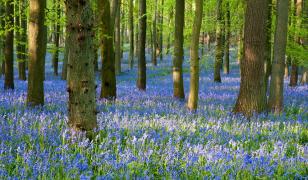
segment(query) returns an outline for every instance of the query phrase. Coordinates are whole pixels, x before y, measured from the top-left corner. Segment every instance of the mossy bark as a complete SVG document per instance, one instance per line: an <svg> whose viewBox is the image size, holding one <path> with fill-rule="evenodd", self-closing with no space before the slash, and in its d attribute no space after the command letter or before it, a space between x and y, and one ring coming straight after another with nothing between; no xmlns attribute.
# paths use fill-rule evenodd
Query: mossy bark
<svg viewBox="0 0 308 180"><path fill-rule="evenodd" d="M30 9L29 22L29 38L28 42L29 54L29 63L28 86L27 102L28 106L44 105L44 85L43 83L44 77L44 72L46 48L47 36L47 27L44 25L45 17L46 0L30 0L30 6L29 11Z"/></svg>
<svg viewBox="0 0 308 180"><path fill-rule="evenodd" d="M182 68L183 61L183 57L184 53L183 48L184 37L183 34L184 30L184 26L185 20L184 22L185 14L185 1L183 0L176 0L175 15L175 24L174 43L174 47L173 68L173 97L181 99L185 99L184 89L183 76L183 66Z"/></svg>
<svg viewBox="0 0 308 180"><path fill-rule="evenodd" d="M285 57L287 41L288 21L288 5L289 1L282 0L278 0L277 3L277 9L276 26L274 44L274 57L273 59L270 86L270 92L268 104L270 110L276 113L280 113L283 109L283 93L284 79Z"/></svg>
<svg viewBox="0 0 308 180"><path fill-rule="evenodd" d="M68 75L67 79L68 85L67 90L69 94L68 107L68 122L71 128L77 131L92 132L93 129L97 127L97 121L96 116L97 112L96 107L96 100L95 96L96 92L94 65L94 56L93 52L95 31L94 33L94 19L92 10L88 0L66 0L67 18L67 24L68 22L67 30L69 34L70 43L69 44L68 67Z"/></svg>
<svg viewBox="0 0 308 180"><path fill-rule="evenodd" d="M196 9L195 12L194 22L193 24L191 45L190 52L190 72L191 76L190 83L190 89L188 101L188 105L187 105L189 110L194 111L197 109L198 103L199 82L199 57L198 53L199 47L199 43L200 31L202 22L203 8L203 0L195 0Z"/></svg>
<svg viewBox="0 0 308 180"><path fill-rule="evenodd" d="M241 81L239 94L234 108L234 112L243 114L250 117L254 113L258 113L263 112L266 108L267 99L266 98L264 79L265 74L264 69L264 62L266 58L266 32L268 12L267 7L267 0L247 0L247 5L245 15L244 42L244 57L241 61Z"/></svg>

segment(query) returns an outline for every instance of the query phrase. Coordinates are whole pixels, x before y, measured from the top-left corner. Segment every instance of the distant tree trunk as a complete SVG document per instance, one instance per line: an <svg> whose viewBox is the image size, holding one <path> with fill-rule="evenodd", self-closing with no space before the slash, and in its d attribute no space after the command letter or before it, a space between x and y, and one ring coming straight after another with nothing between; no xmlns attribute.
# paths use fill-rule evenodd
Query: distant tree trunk
<svg viewBox="0 0 308 180"><path fill-rule="evenodd" d="M265 75L264 83L265 85L265 91L267 94L269 77L271 75L272 63L272 47L271 43L272 35L272 8L273 4L272 0L268 0L268 8L267 6L268 14L267 22L266 45L266 60L264 64L265 71L264 69Z"/></svg>
<svg viewBox="0 0 308 180"><path fill-rule="evenodd" d="M237 61L239 64L241 60L243 57L243 28L241 28L240 27L238 40L237 47L238 45L237 49L238 47L237 51L238 49L237 56Z"/></svg>
<svg viewBox="0 0 308 180"><path fill-rule="evenodd" d="M155 66L157 66L157 56L156 52L157 40L157 24L156 26L157 18L157 3L154 3L154 7L153 22L152 35L153 33L152 38L152 53L153 51L152 56L152 64Z"/></svg>
<svg viewBox="0 0 308 180"><path fill-rule="evenodd" d="M17 56L18 66L18 70L19 80L26 80L26 66L25 68L26 62L26 58L25 54L26 49L24 44L22 43L26 43L26 34L27 28L26 19L26 15L24 11L25 5L25 1L23 0L18 0L20 1L15 4L15 10L16 14L15 19L16 19L15 24L18 29L18 31L14 34L16 34L17 44L16 42L16 47L17 53L16 51Z"/></svg>
<svg viewBox="0 0 308 180"><path fill-rule="evenodd" d="M139 90L146 90L146 65L145 52L146 34L146 22L147 18L146 13L146 0L139 0L139 19L140 17L139 24L140 29L139 36L139 47L138 45L139 51L138 71L138 75L137 86Z"/></svg>
<svg viewBox="0 0 308 180"><path fill-rule="evenodd" d="M222 18L222 0L217 0L217 17L216 36L216 46L214 71L214 82L221 82L221 78L220 71L222 65L223 57L223 35L222 31L224 21L223 23Z"/></svg>
<svg viewBox="0 0 308 180"><path fill-rule="evenodd" d="M171 38L172 32L170 32L168 33L167 42L167 49L166 54L168 55L170 54L171 42ZM171 8L169 16L168 28L169 27L171 26L173 21L172 22L174 14L173 8Z"/></svg>
<svg viewBox="0 0 308 180"><path fill-rule="evenodd" d="M59 54L59 48L60 32L60 22L61 11L60 2L58 1L54 1L56 4L56 13L57 11L55 29L54 36L56 37L54 38L55 50L53 56L53 61L52 59L53 64L54 74L56 76L58 76L58 70Z"/></svg>
<svg viewBox="0 0 308 180"><path fill-rule="evenodd" d="M14 4L11 0L6 2L6 15L8 18L6 22L6 26L11 29L7 29L5 40L5 74L4 89L14 89L14 69L13 65L14 57L14 31L12 27L14 27Z"/></svg>
<svg viewBox="0 0 308 180"><path fill-rule="evenodd" d="M160 61L164 60L163 59L163 24L164 20L163 22L164 18L164 0L161 0L162 5L161 7L160 22L160 28L159 33L160 31L159 38L159 49Z"/></svg>
<svg viewBox="0 0 308 180"><path fill-rule="evenodd" d="M290 56L287 56L287 58L285 62L285 63L284 78L288 78L289 76L289 67L291 60Z"/></svg>
<svg viewBox="0 0 308 180"><path fill-rule="evenodd" d="M134 63L134 19L133 10L134 6L133 4L133 0L129 0L129 42L130 46L129 55L129 65L131 70L133 69Z"/></svg>
<svg viewBox="0 0 308 180"><path fill-rule="evenodd" d="M30 9L29 22L29 38L28 42L29 52L29 68L28 83L28 87L27 102L28 106L35 106L44 104L44 83L43 85L44 77L45 56L46 52L47 31L47 27L44 25L45 17L46 0L30 0L30 6L29 11Z"/></svg>
<svg viewBox="0 0 308 180"><path fill-rule="evenodd" d="M69 51L74 53L69 53L68 60L68 86L67 90L69 94L68 105L68 123L71 128L76 131L83 131L87 133L87 136L91 138L91 133L93 129L97 127L97 122L96 118L97 110L96 111L95 86L94 57L93 51L94 43L94 22L93 13L90 5L90 1L66 0L67 14L68 32L70 40Z"/></svg>
<svg viewBox="0 0 308 180"><path fill-rule="evenodd" d="M113 32L112 25L114 21L112 21L111 17L109 0L100 0L99 3L99 9L101 9L101 13L100 17L101 23L101 34L102 32L101 41L101 45L102 67L102 78L101 93L100 97L102 98L111 99L115 99L116 97L116 86L115 65L115 56L113 46Z"/></svg>
<svg viewBox="0 0 308 180"><path fill-rule="evenodd" d="M224 68L224 72L225 74L229 74L229 67L230 59L229 61L230 55L229 50L230 46L231 30L230 31L231 25L231 21L230 10L230 6L229 1L226 1L226 22L225 26L226 30L226 38L225 51Z"/></svg>
<svg viewBox="0 0 308 180"><path fill-rule="evenodd" d="M266 97L264 79L265 74L264 71L264 61L266 58L265 54L267 25L267 19L268 15L267 4L268 6L267 0L247 0L247 5L245 15L244 43L244 57L241 61L241 80L240 89L236 104L234 108L234 112L241 113L247 116L251 116L254 112L259 113L266 109Z"/></svg>
<svg viewBox="0 0 308 180"><path fill-rule="evenodd" d="M121 26L120 22L121 16L121 10L120 3L121 5L121 0L118 0L119 2L115 16L115 67L116 75L119 75L121 72L121 32L120 28Z"/></svg>
<svg viewBox="0 0 308 180"><path fill-rule="evenodd" d="M173 68L173 82L174 90L173 94L175 98L184 99L185 99L184 89L183 78L183 66L182 68L183 60L183 54L184 56L183 47L184 38L183 33L184 29L185 5L185 0L176 0L175 17L175 28L174 33L175 31L174 38L174 47Z"/></svg>
<svg viewBox="0 0 308 180"><path fill-rule="evenodd" d="M138 56L139 52L138 54L139 46L138 48L139 43L139 39L138 41L139 35L139 21L138 17L139 19L139 13L138 15L139 11L139 7L138 0L135 0L135 8L137 9L136 16L137 18L138 16L137 21L135 28L135 37L134 42L135 46L133 47L135 47L134 52L135 57L139 57Z"/></svg>
<svg viewBox="0 0 308 180"><path fill-rule="evenodd" d="M283 79L284 74L285 58L287 40L288 22L288 5L289 1L283 0L278 0L277 3L277 11L275 36L274 49L274 55L272 67L272 71L270 85L270 92L268 104L269 106L269 110L270 110L276 113L280 113L283 109L283 95L284 77Z"/></svg>
<svg viewBox="0 0 308 180"><path fill-rule="evenodd" d="M190 91L188 101L188 105L187 105L189 110L194 111L197 109L198 103L199 80L199 55L198 57L200 31L202 22L203 8L203 0L195 0L196 9L195 11L195 15L192 32L191 46L190 51L190 60L191 58L190 71L191 76L190 85Z"/></svg>
<svg viewBox="0 0 308 180"><path fill-rule="evenodd" d="M303 72L301 79L301 84L303 85L308 84L308 67L304 67Z"/></svg>
<svg viewBox="0 0 308 180"><path fill-rule="evenodd" d="M62 70L62 80L67 80L67 65L68 61L69 49L69 36L67 28L66 30L65 41L65 45L64 56Z"/></svg>
<svg viewBox="0 0 308 180"><path fill-rule="evenodd" d="M298 80L299 70L298 66L297 57L292 57L291 67L291 71L290 84L288 84L292 87L293 87L297 86ZM300 24L300 20L299 20L301 16L302 10L302 0L294 0L295 11L295 15L294 20L295 20L294 24L295 28L299 28L301 26ZM299 33L295 33L294 37L294 41L298 43L298 44L302 44L300 42L300 38L298 34Z"/></svg>

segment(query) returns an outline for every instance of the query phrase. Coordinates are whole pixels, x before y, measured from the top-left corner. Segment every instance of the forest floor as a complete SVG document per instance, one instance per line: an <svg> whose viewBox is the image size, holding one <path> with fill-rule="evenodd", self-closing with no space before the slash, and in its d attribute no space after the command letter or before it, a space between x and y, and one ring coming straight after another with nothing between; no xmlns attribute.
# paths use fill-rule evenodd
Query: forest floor
<svg viewBox="0 0 308 180"><path fill-rule="evenodd" d="M18 178L25 179L48 179L52 177L56 179L68 179L72 178L89 179L93 177L97 179L132 178L190 178L203 177L214 178L249 179L254 177L281 178L308 178L308 85L291 88L285 82L285 113L279 116L270 114L255 116L249 119L230 113L235 102L239 88L239 76L238 65L233 61L230 75L222 75L222 84L213 83L212 56L208 55L201 63L201 69L199 103L198 112L192 113L186 109L185 103L174 99L172 93L171 58L167 57L156 67L148 66L147 77L147 92L139 92L136 88L136 68L132 71L126 71L127 64L123 64L123 73L117 77L117 88L118 98L114 104L98 99L98 111L99 134L94 143L82 138L71 138L67 125L67 102L66 83L59 78L52 75L51 62L47 63L45 87L45 106L41 108L30 109L25 106L27 83L22 81L15 80L15 90L9 91L0 90L0 179ZM184 72L185 90L187 97L189 89L189 74L188 61L186 56ZM99 97L100 85L97 91ZM3 84L3 76L0 83ZM99 84L99 73L97 79Z"/></svg>

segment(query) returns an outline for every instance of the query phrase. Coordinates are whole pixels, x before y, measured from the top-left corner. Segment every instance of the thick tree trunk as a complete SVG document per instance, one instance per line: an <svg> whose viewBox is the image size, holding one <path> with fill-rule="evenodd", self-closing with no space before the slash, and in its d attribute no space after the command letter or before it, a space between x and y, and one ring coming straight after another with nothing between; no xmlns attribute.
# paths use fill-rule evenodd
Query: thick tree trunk
<svg viewBox="0 0 308 180"><path fill-rule="evenodd" d="M5 50L4 48L5 56L5 74L4 89L14 89L14 69L13 65L14 57L14 31L12 27L14 27L14 4L11 0L6 2L6 14L7 18L6 25L9 29L8 31L7 29L5 40Z"/></svg>
<svg viewBox="0 0 308 180"><path fill-rule="evenodd" d="M113 22L111 18L110 7L109 0L100 0L99 3L99 9L101 9L101 13L100 17L101 23L101 34L102 32L101 43L102 69L102 78L101 93L100 97L102 98L109 99L115 99L116 97L116 86L115 65L115 57L113 45L113 31L112 26Z"/></svg>
<svg viewBox="0 0 308 180"><path fill-rule="evenodd" d="M192 32L192 38L191 42L190 55L191 62L190 67L190 72L191 76L190 83L190 91L188 101L188 105L187 105L189 110L194 111L197 109L198 103L199 80L199 57L198 53L199 47L199 43L200 31L202 22L203 8L203 0L195 0L196 6L195 15Z"/></svg>
<svg viewBox="0 0 308 180"><path fill-rule="evenodd" d="M215 56L214 75L214 82L221 82L221 77L220 70L222 65L223 57L223 35L222 31L224 21L223 23L222 18L222 0L217 0L217 18L216 37L216 45Z"/></svg>
<svg viewBox="0 0 308 180"><path fill-rule="evenodd" d="M54 75L57 76L58 76L58 71L59 55L59 49L60 33L60 24L59 22L61 14L60 3L59 1L55 1L56 5L56 13L57 11L56 20L54 36L55 52L54 50L53 58L52 62L53 62Z"/></svg>
<svg viewBox="0 0 308 180"><path fill-rule="evenodd" d="M156 25L157 19L157 3L154 3L154 7L153 22L152 35L153 33L152 38L152 64L155 66L157 66L157 55L156 51L157 41L157 23Z"/></svg>
<svg viewBox="0 0 308 180"><path fill-rule="evenodd" d="M250 116L254 113L260 113L266 109L266 97L264 79L265 74L264 71L264 62L266 58L265 49L266 45L267 19L268 15L267 4L268 6L267 0L247 0L247 5L245 15L244 43L244 57L241 61L241 82L240 89L238 97L236 104L234 108L234 112L241 113L247 116Z"/></svg>
<svg viewBox="0 0 308 180"><path fill-rule="evenodd" d="M117 10L115 16L115 67L116 75L119 75L121 72L121 33L120 26L121 28L120 19L121 15L120 6L121 0L117 0L119 1L119 5L117 6Z"/></svg>
<svg viewBox="0 0 308 180"><path fill-rule="evenodd" d="M230 45L231 31L230 27L231 29L231 23L230 8L230 4L228 0L226 3L226 22L225 26L226 30L225 52L224 67L224 72L225 74L229 74L230 69L229 66L230 62L228 61L230 61L229 57L230 55L229 51Z"/></svg>
<svg viewBox="0 0 308 180"><path fill-rule="evenodd" d="M140 90L146 90L146 65L145 52L146 34L146 22L147 18L146 13L146 0L139 0L139 19L140 17L139 24L140 29L139 36L139 47L138 45L139 51L138 69L138 73L137 88Z"/></svg>
<svg viewBox="0 0 308 180"><path fill-rule="evenodd" d="M28 42L29 52L29 66L28 85L28 89L27 102L28 106L44 105L44 83L43 85L44 77L45 55L46 51L47 31L47 27L44 25L45 17L46 0L30 0L30 6L29 11L30 9L29 24L29 38Z"/></svg>
<svg viewBox="0 0 308 180"><path fill-rule="evenodd" d="M175 98L184 99L185 99L184 89L183 78L183 66L182 68L183 60L183 54L184 56L183 47L184 38L183 33L184 29L185 5L185 0L176 0L175 19L175 28L174 33L175 31L174 38L174 47L173 68L173 88L174 86L173 94Z"/></svg>
<svg viewBox="0 0 308 180"><path fill-rule="evenodd" d="M288 5L289 1L282 0L278 0L277 3L277 11L275 36L274 45L274 55L272 67L270 86L270 92L268 104L269 106L269 110L270 110L276 113L280 113L283 109L283 93L284 79L283 77L284 75L285 57L287 41L288 19Z"/></svg>
<svg viewBox="0 0 308 180"><path fill-rule="evenodd" d="M97 115L95 93L96 95L95 86L94 57L93 51L95 34L93 29L94 27L94 22L93 13L90 5L90 1L70 0L66 0L68 31L70 40L68 62L68 86L67 90L69 94L68 107L68 122L71 128L76 131L86 131L88 136L89 136L93 129L97 127L96 113Z"/></svg>
<svg viewBox="0 0 308 180"><path fill-rule="evenodd" d="M129 66L132 71L134 64L134 19L133 10L134 6L133 4L133 0L129 0L129 42L130 46L129 55Z"/></svg>

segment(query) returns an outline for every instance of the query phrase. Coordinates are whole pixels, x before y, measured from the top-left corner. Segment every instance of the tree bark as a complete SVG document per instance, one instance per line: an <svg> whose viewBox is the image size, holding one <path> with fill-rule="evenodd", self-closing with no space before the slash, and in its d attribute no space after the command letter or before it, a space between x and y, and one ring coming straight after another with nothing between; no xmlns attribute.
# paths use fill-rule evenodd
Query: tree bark
<svg viewBox="0 0 308 180"><path fill-rule="evenodd" d="M115 99L116 97L116 85L115 64L115 57L113 45L113 32L112 25L114 21L112 21L111 17L109 0L100 0L99 3L99 9L101 9L101 13L100 17L101 23L101 33L102 31L101 43L102 69L102 78L101 93L100 97L102 98L109 99Z"/></svg>
<svg viewBox="0 0 308 180"><path fill-rule="evenodd" d="M229 50L230 46L231 30L230 27L231 29L231 22L230 9L230 5L229 1L226 1L226 21L225 26L226 32L225 51L224 68L224 72L225 74L229 74L230 70L229 66L230 62L229 56L230 56Z"/></svg>
<svg viewBox="0 0 308 180"><path fill-rule="evenodd" d="M153 51L152 56L152 64L155 66L157 66L157 55L156 51L157 43L157 23L156 25L157 19L157 3L154 3L154 7L153 22L152 35L153 33L152 38L152 53Z"/></svg>
<svg viewBox="0 0 308 180"><path fill-rule="evenodd" d="M161 0L162 5L161 8L160 21L159 40L159 51L160 61L164 60L163 59L163 24L164 20L163 22L164 18L164 0Z"/></svg>
<svg viewBox="0 0 308 180"><path fill-rule="evenodd" d="M10 29L6 29L5 46L4 53L5 51L5 74L4 89L14 89L14 69L13 65L14 59L14 31L12 27L14 27L14 4L11 0L6 2L6 15L8 18L6 22L6 26Z"/></svg>
<svg viewBox="0 0 308 180"><path fill-rule="evenodd" d="M241 81L239 94L234 108L234 112L242 114L246 116L250 116L254 113L260 113L266 109L266 95L264 86L264 62L266 58L266 45L267 19L268 15L267 4L268 6L267 0L247 0L247 5L245 15L244 43L244 57L240 64L241 70Z"/></svg>
<svg viewBox="0 0 308 180"><path fill-rule="evenodd" d="M272 36L272 8L273 4L272 0L268 0L268 8L267 6L268 14L267 21L266 44L266 59L264 65L265 78L264 81L265 87L264 85L266 94L267 93L268 87L269 76L271 75L272 65L272 46L271 42Z"/></svg>
<svg viewBox="0 0 308 180"><path fill-rule="evenodd" d="M185 18L185 0L176 0L175 19L175 28L174 33L175 31L174 38L174 47L173 68L173 88L174 86L173 94L175 98L184 99L185 99L184 89L183 78L183 66L182 68L183 60L183 56L184 54L183 49L184 35L183 37Z"/></svg>
<svg viewBox="0 0 308 180"><path fill-rule="evenodd" d="M223 35L222 31L224 21L223 23L222 18L222 0L217 0L217 8L216 13L217 17L216 34L216 43L215 56L214 75L214 82L216 82L220 83L221 81L221 77L220 70L222 65L223 57Z"/></svg>
<svg viewBox="0 0 308 180"><path fill-rule="evenodd" d="M96 100L95 96L96 92L94 65L94 56L93 52L94 44L94 38L95 34L93 29L94 27L94 19L92 10L90 5L90 1L80 0L66 0L68 31L70 39L68 62L68 86L67 90L69 94L68 105L68 122L70 127L74 130L87 132L88 138L93 129L97 127L97 121L96 116L97 112L96 107Z"/></svg>
<svg viewBox="0 0 308 180"><path fill-rule="evenodd" d="M3 67L4 59L4 42L5 36L1 35L0 36L0 67L1 65L0 70L0 77L1 77L3 73L4 75L4 68L3 70L4 66ZM0 6L0 15L1 17L5 16L5 10L3 6ZM0 18L0 24L1 28L4 28L5 27L5 23L4 18Z"/></svg>
<svg viewBox="0 0 308 180"><path fill-rule="evenodd" d="M28 83L28 87L27 102L28 106L35 106L44 104L44 83L43 85L44 77L45 55L46 51L47 33L47 27L44 25L45 17L46 0L30 0L30 4L29 29L29 38L28 42L29 52L29 68Z"/></svg>
<svg viewBox="0 0 308 180"><path fill-rule="evenodd" d="M131 70L133 69L134 63L134 19L133 10L134 6L133 4L133 0L129 0L129 42L130 46L129 55L129 65Z"/></svg>
<svg viewBox="0 0 308 180"><path fill-rule="evenodd" d="M191 58L190 71L191 76L190 85L190 91L188 101L188 109L192 111L194 111L197 109L198 103L199 80L199 55L198 57L200 31L202 22L203 8L203 0L195 0L196 7L195 14L194 22L193 24L191 45L190 52L190 60Z"/></svg>
<svg viewBox="0 0 308 180"><path fill-rule="evenodd" d="M67 65L68 61L69 49L69 35L67 29L66 30L65 41L65 45L64 56L62 70L62 74L61 76L62 80L67 80ZM67 23L66 26L68 26Z"/></svg>
<svg viewBox="0 0 308 180"><path fill-rule="evenodd" d="M118 0L119 5L117 5L117 9L115 15L115 67L116 75L119 75L121 72L121 33L120 19L121 15L120 11L121 7L120 9L121 0Z"/></svg>
<svg viewBox="0 0 308 180"><path fill-rule="evenodd" d="M54 37L55 50L53 54L53 61L52 59L53 65L54 75L57 76L58 76L58 71L59 55L59 49L60 33L60 22L61 11L60 2L56 0L53 2L57 4L55 5L56 9L56 13L57 12L55 25L54 28L55 28Z"/></svg>
<svg viewBox="0 0 308 180"><path fill-rule="evenodd" d="M139 35L139 47L138 45L139 51L138 71L137 89L146 91L146 65L145 52L146 34L146 22L147 18L146 13L146 0L139 0L139 18L140 16L139 25L140 30Z"/></svg>
<svg viewBox="0 0 308 180"><path fill-rule="evenodd" d="M288 5L289 1L282 0L278 0L277 3L277 11L275 36L274 45L274 55L272 67L270 86L270 92L268 104L269 106L269 110L270 110L276 113L280 113L283 109L283 97L284 75L285 57L287 41L288 21Z"/></svg>

